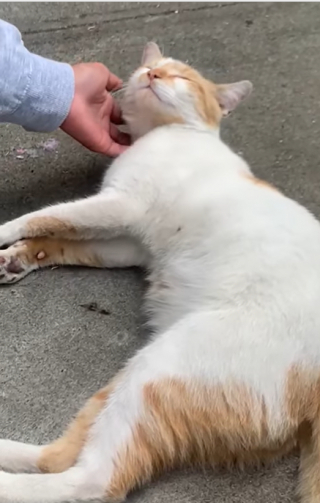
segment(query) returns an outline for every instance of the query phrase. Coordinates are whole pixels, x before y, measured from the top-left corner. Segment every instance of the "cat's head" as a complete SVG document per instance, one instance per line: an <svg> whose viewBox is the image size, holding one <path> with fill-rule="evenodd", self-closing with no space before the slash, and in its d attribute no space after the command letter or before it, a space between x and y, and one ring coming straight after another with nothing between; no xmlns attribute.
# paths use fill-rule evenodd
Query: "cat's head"
<svg viewBox="0 0 320 503"><path fill-rule="evenodd" d="M158 126L175 123L218 130L222 117L227 116L243 100L248 97L252 89L252 84L248 81L243 81L231 84L218 85L206 79L198 72L186 64L163 56L157 44L151 42L146 45L143 53L141 65L132 75L125 90L122 106L124 118L134 140Z"/></svg>

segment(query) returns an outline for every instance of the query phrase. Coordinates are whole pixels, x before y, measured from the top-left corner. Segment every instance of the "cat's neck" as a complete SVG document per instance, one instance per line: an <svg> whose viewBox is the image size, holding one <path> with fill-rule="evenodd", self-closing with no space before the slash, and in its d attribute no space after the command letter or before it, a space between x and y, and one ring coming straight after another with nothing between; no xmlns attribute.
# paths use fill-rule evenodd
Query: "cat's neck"
<svg viewBox="0 0 320 503"><path fill-rule="evenodd" d="M220 130L218 127L214 128L207 125L203 123L195 124L172 123L170 124L166 124L160 125L155 128L150 128L149 130L145 131L141 134L137 134L133 133L132 135L133 142L137 141L138 139L156 129L166 127L175 130L192 130L196 132L210 134L216 138L220 138Z"/></svg>
<svg viewBox="0 0 320 503"><path fill-rule="evenodd" d="M194 125L195 124L182 124L174 123L168 126L175 129L182 129L193 130L196 132L201 132L211 134L216 137L220 137L220 129L218 128L209 127L209 126L203 123Z"/></svg>

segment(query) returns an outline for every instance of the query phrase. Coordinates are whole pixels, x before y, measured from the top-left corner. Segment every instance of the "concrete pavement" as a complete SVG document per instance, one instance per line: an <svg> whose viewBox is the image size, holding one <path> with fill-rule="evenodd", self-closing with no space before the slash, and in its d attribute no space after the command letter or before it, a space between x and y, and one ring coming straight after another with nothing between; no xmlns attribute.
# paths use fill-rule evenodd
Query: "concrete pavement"
<svg viewBox="0 0 320 503"><path fill-rule="evenodd" d="M69 62L99 60L125 79L138 63L144 43L152 38L158 41L167 54L186 60L219 83L249 78L255 85L254 95L224 124L223 137L251 163L256 174L274 183L287 194L303 202L320 218L319 128L320 39L319 26L320 5L314 3L266 4L168 3L0 3L0 17L16 24L24 34L25 45L31 50L45 56ZM107 381L146 339L140 328L141 320L138 311L143 290L142 276L136 271L104 271L75 268L59 269L36 272L17 285L0 289L0 436L38 443L46 442L56 437L85 399ZM0 125L0 222L5 221L42 205L90 193L95 189L103 172L105 160L87 151L59 132L49 136L27 133L18 127ZM233 474L190 471L167 475L130 497L130 503L210 503L285 503L293 500L297 476L297 459L291 458L269 469ZM111 312L109 316L88 310L83 305L94 302ZM45 141L52 138L58 140L52 151Z"/></svg>

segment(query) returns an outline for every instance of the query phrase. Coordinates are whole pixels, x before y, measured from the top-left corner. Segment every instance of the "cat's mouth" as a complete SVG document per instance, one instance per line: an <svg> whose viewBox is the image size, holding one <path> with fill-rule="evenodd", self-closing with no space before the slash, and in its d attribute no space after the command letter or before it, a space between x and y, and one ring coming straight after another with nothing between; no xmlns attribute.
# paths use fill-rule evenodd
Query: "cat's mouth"
<svg viewBox="0 0 320 503"><path fill-rule="evenodd" d="M151 86L151 83L148 83L150 84L144 86L144 87L141 88L141 90L147 90L151 92L159 101L163 101L161 99L154 88L154 87Z"/></svg>
<svg viewBox="0 0 320 503"><path fill-rule="evenodd" d="M151 83L148 87L153 94L157 97L157 99L161 101L161 100L154 88L151 86Z"/></svg>

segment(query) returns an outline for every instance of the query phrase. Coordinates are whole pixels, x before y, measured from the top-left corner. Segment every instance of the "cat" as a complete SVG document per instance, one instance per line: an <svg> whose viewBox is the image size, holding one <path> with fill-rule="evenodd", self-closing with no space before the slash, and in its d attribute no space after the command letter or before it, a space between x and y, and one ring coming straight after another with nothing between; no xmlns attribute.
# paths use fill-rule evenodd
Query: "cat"
<svg viewBox="0 0 320 503"><path fill-rule="evenodd" d="M141 67L130 77L123 97L123 114L134 141L133 145L114 162L106 173L100 192L86 199L45 208L0 226L0 245L11 245L0 253L1 283L13 283L35 269L54 264L75 264L97 267L141 266L148 271L150 284L146 296L146 306L153 335L149 343L134 356L111 382L88 401L61 438L49 445L37 446L4 440L0 443L0 501L25 503L102 500L119 500L163 471L189 464L214 466L264 462L282 456L295 447L300 448L301 464L299 487L302 503L320 503L320 224L307 210L267 183L255 177L247 163L222 142L219 136L220 121L250 94L252 86L248 80L226 85L216 85L185 64L162 55L156 43L149 43L144 50Z"/></svg>

